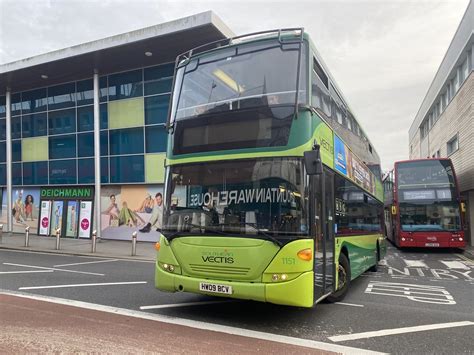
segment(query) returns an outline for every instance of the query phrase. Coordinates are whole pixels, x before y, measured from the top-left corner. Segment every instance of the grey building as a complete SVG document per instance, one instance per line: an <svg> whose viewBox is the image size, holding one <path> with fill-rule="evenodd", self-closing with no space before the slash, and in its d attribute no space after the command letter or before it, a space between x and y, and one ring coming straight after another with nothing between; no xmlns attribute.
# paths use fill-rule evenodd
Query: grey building
<svg viewBox="0 0 474 355"><path fill-rule="evenodd" d="M433 157L446 157L451 158L455 168L462 197L467 203L466 219L469 230L466 236L470 245L474 245L474 77L473 73L474 61L474 4L471 0L447 51L430 86L409 131L409 153L410 159Z"/></svg>

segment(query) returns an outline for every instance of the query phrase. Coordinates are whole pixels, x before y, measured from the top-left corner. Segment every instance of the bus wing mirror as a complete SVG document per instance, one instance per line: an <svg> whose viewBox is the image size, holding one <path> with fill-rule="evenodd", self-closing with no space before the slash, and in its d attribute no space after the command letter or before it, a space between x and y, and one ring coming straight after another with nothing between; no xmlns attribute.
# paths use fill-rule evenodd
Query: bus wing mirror
<svg viewBox="0 0 474 355"><path fill-rule="evenodd" d="M323 173L322 162L321 160L319 146L316 146L313 150L304 152L304 162L306 171L308 175L319 175Z"/></svg>
<svg viewBox="0 0 474 355"><path fill-rule="evenodd" d="M392 215L396 215L397 213L397 207L394 205L391 206L391 211Z"/></svg>

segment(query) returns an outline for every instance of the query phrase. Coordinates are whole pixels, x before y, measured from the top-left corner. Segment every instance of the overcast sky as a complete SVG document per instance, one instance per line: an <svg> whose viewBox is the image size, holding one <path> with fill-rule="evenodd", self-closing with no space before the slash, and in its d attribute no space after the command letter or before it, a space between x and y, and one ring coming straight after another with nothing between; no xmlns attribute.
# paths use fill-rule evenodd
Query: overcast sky
<svg viewBox="0 0 474 355"><path fill-rule="evenodd" d="M237 34L287 27L303 27L312 37L319 51L364 129L381 157L384 171L389 169L395 160L408 159L408 130L449 45L470 0L408 0L324 1L310 0L306 1L290 0L282 1L244 0L213 1L145 0L0 0L0 64L6 63L27 57L176 19L200 12L212 10Z"/></svg>

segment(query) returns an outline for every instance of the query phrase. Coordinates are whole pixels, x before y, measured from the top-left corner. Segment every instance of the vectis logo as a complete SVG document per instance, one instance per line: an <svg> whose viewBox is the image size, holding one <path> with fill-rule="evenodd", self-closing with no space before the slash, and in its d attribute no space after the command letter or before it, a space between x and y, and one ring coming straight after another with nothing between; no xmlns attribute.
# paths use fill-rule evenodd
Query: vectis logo
<svg viewBox="0 0 474 355"><path fill-rule="evenodd" d="M234 263L234 259L233 254L226 251L222 251L224 252L203 252L202 258L203 262L208 263L223 263L230 264Z"/></svg>
<svg viewBox="0 0 474 355"><path fill-rule="evenodd" d="M234 263L234 258L232 257L227 257L209 256L202 256L202 258L203 262L214 263L225 263L230 264Z"/></svg>

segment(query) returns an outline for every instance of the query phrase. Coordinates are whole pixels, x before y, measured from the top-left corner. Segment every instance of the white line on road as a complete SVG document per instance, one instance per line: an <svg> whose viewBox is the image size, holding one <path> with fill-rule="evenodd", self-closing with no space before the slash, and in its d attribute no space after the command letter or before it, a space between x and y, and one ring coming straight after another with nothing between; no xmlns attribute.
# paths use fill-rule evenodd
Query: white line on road
<svg viewBox="0 0 474 355"><path fill-rule="evenodd" d="M359 333L343 335L334 336L327 338L334 342L339 342L353 340L376 337L408 333L450 328L474 325L474 322L468 321L459 321L461 322L442 323L427 325L408 327L389 329Z"/></svg>
<svg viewBox="0 0 474 355"><path fill-rule="evenodd" d="M114 262L119 260L117 259L107 259L103 260L93 261L87 262L83 262L66 264L54 265L54 267L74 266L77 265L94 264L101 263Z"/></svg>
<svg viewBox="0 0 474 355"><path fill-rule="evenodd" d="M331 351L344 354L383 354L383 353L352 347L293 337L234 327L193 320L174 317L158 314L137 311L96 304L53 297L28 294L18 292L2 291L0 294L4 294L36 300L80 308L99 311L142 319L190 327L197 329L212 331L251 338L264 340L321 350Z"/></svg>
<svg viewBox="0 0 474 355"><path fill-rule="evenodd" d="M428 268L424 261L418 260L409 260L403 259L407 267L421 267Z"/></svg>
<svg viewBox="0 0 474 355"><path fill-rule="evenodd" d="M356 304L341 302L335 302L334 304L344 305L348 306L359 307L363 307L365 306L360 304Z"/></svg>
<svg viewBox="0 0 474 355"><path fill-rule="evenodd" d="M470 268L463 263L458 261L449 261L439 260L450 269L457 269L470 270Z"/></svg>
<svg viewBox="0 0 474 355"><path fill-rule="evenodd" d="M141 306L140 309L141 310L157 309L168 308L182 307L200 305L204 305L213 304L224 303L235 302L238 300L220 300L218 301L211 301L191 302L183 303L171 304L155 305L145 306Z"/></svg>
<svg viewBox="0 0 474 355"><path fill-rule="evenodd" d="M78 284L60 285L42 286L24 287L20 287L19 290L23 290L44 289L61 288L82 287L103 286L122 285L141 284L145 284L148 282L144 281L139 281L135 282L126 282L104 283L100 283Z"/></svg>
<svg viewBox="0 0 474 355"><path fill-rule="evenodd" d="M101 276L105 276L105 274L89 272L80 271L64 269L54 268L48 267L44 267L28 265L11 263L2 263L5 265L15 266L33 268L47 270L60 271L74 273L86 274L91 275Z"/></svg>
<svg viewBox="0 0 474 355"><path fill-rule="evenodd" d="M0 272L0 274L18 274L35 273L44 273L53 272L53 270L30 270L28 271L14 271Z"/></svg>

